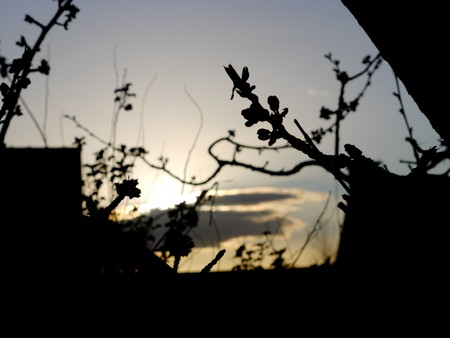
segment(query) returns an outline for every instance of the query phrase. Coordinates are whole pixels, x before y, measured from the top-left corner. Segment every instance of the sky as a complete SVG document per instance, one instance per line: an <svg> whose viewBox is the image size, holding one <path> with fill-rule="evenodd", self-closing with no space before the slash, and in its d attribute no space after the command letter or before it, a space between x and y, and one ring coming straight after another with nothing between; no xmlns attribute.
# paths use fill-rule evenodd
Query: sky
<svg viewBox="0 0 450 338"><path fill-rule="evenodd" d="M72 147L75 137L87 137L81 160L87 164L103 145L63 116L71 116L101 139L109 141L114 109L114 89L125 82L131 83L133 109L119 115L116 133L116 143L143 147L149 151L145 159L157 165L159 156L170 158L167 167L179 176L207 178L215 168L215 162L208 156L207 147L233 129L236 141L255 146L267 145L257 139L256 127L247 128L240 113L250 102L237 96L230 101L232 84L223 67L230 64L239 72L245 65L250 71L249 83L256 85L255 92L264 104L269 95L276 95L289 112L285 121L288 129L300 136L293 122L295 117L308 132L328 124L318 117L321 107L336 108L339 86L330 62L323 55L331 53L351 76L362 69L362 59L367 55L375 56L378 51L356 20L339 0L249 0L133 1L103 0L80 0L73 3L81 10L66 30L57 26L48 34L37 59L47 58L51 68L50 75L32 74L30 87L23 92L23 99L46 135L47 145L51 147ZM244 169L226 167L216 178L219 198L215 207L215 227L209 225L206 210L194 234L195 252L181 263L180 271L200 271L222 247L228 251L215 269L227 270L236 264L235 249L243 244L250 245L259 242L264 231L279 232L273 238L276 249L286 247L291 261L295 259L331 194L332 199L327 210L323 229L296 262L297 266L319 264L336 250L338 243L338 228L343 216L335 207L342 192L331 175L316 167L308 169L290 177L272 177ZM385 61L374 75L371 85L354 113L345 120L341 132L341 142L355 144L367 156L384 163L393 172L404 175L409 169L399 161L412 159L412 150L405 140L407 129L399 110L399 103L392 93L396 91L394 73ZM24 21L25 13L46 24L56 10L56 2L49 0L0 0L0 54L10 61L21 56L21 49L15 44L22 34L32 44L39 34L39 28ZM141 213L150 213L196 195L201 187L188 187L141 162L137 164L134 175L142 192L140 200L132 200ZM401 94L409 122L420 145L425 148L438 144L438 137L402 85ZM41 147L45 145L29 114L13 120L5 143L11 147ZM307 158L303 154L290 151L263 159L254 153L239 153L240 159L253 163L263 163L267 159L271 168L287 168ZM318 147L325 153L333 153L333 140L329 137ZM349 91L357 92L363 83L357 82ZM228 148L220 148L225 157Z"/></svg>

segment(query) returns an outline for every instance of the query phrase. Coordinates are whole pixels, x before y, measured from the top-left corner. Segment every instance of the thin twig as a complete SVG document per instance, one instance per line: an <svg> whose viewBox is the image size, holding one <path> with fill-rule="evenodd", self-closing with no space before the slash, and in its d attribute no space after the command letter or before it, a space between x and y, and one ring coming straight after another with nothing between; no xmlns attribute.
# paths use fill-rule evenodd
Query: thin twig
<svg viewBox="0 0 450 338"><path fill-rule="evenodd" d="M193 151L194 150L198 140L201 131L203 127L203 113L201 108L199 105L190 94L186 86L184 88L185 92L189 98L196 107L198 111L200 116L200 120L199 127L196 134L192 145L188 152L188 154L185 163L183 174L183 180L186 181L187 168ZM184 191L184 185L183 183L181 193L185 192Z"/></svg>
<svg viewBox="0 0 450 338"><path fill-rule="evenodd" d="M294 267L296 263L299 259L303 253L306 247L309 243L313 236L319 228L320 224L321 224L321 220L324 215L330 201L331 191L328 195L325 205L317 219L312 229L308 234L306 239L302 247L301 247L297 256L293 261L290 267Z"/></svg>

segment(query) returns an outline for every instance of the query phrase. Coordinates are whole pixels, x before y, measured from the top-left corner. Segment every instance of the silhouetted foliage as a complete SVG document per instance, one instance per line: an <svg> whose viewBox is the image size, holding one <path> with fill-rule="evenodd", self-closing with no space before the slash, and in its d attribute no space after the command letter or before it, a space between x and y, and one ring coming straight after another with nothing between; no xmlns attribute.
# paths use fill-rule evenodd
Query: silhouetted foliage
<svg viewBox="0 0 450 338"><path fill-rule="evenodd" d="M137 95L131 91L132 83L124 80L120 87L113 90L115 109L112 118L110 141L105 141L78 122L74 116L64 116L104 146L95 153L95 162L83 165L82 215L78 238L80 242L80 270L91 274L126 275L145 274L151 272L151 266L157 262L159 271L177 272L182 257L187 257L195 246L191 231L198 226L199 208L212 198L209 188L203 189L193 204L181 202L166 212L167 222L163 223L152 217L136 217L122 221L115 210L126 198L131 199L141 196L137 179L131 179L136 161L140 160L152 168L166 173L184 184L203 186L210 182L227 166L240 167L272 176L287 176L299 173L304 167L317 166L326 170L338 181L345 192L337 206L347 213L353 198L355 175L369 179L375 176L388 182L393 177L383 163L365 156L357 146L350 144L340 145L340 127L345 118L356 111L372 80L373 75L382 63L381 53L375 56L365 56L362 60L361 70L352 75L341 69L339 61L329 53L324 56L333 66L333 71L340 86L338 100L336 108L321 107L319 118L332 123L307 133L297 119L292 120L298 129L299 136L289 133L285 126L289 111L275 95L268 96L264 106L255 92L257 87L249 82L250 74L248 67L244 67L239 74L231 64L223 68L232 82L231 100L235 98L235 94L250 101L250 105L241 111L245 127L257 127L256 137L267 145L249 146L236 141L236 132L230 129L227 136L219 138L210 144L208 152L217 165L211 174L201 181L176 174L168 168L169 158L161 156L157 165L146 160L147 150L141 147L129 147L125 145L117 145L116 132L120 114L133 109L132 99ZM5 138L12 119L23 114L19 101L22 91L30 86L29 74L35 72L48 75L51 69L47 60L41 60L37 66L33 66L34 59L49 31L56 26L62 26L65 30L80 10L71 1L58 0L56 12L48 24L44 25L29 15L25 15L25 21L40 28L41 33L33 46L22 35L16 45L23 48L23 55L9 63L5 57L0 56L0 76L9 80L0 84L2 103L0 114L0 148L6 148ZM406 177L438 177L448 179L450 172L449 168L439 175L431 175L431 171L450 158L449 151L444 144L423 150L419 145L408 122L397 83L397 91L393 95L398 99L408 134L406 140L411 146L414 159L406 162L411 172ZM240 262L232 269L236 271L263 270L262 261L266 255L274 256L270 269L281 270L291 267L284 258L285 248L275 249L270 241L271 232L265 232L263 241L250 248L245 243L237 249L235 257ZM268 162L261 166L238 159L244 150L262 152L282 151L286 149L294 149L306 155L310 159L300 161L290 169L271 169ZM346 96L347 85L364 76L366 80L358 93L349 100ZM219 143L229 143L235 148L231 159L224 159L214 151ZM319 145L328 134L334 135L334 154L326 154L319 149ZM222 258L225 251L221 249L217 255L201 272L206 273ZM80 149L86 144L84 136L75 139L74 145ZM304 245L319 228L316 222ZM46 138L40 127L36 124L45 144ZM169 259L173 259L173 268L168 268ZM158 238L155 233L162 229L163 233ZM105 189L109 194L109 198L105 198Z"/></svg>
<svg viewBox="0 0 450 338"><path fill-rule="evenodd" d="M158 218L151 217L134 217L124 220L116 214L115 209L123 199L121 194L111 202L107 207L102 206L106 203L104 191L112 186L119 188L130 181L137 185L137 180L127 180L126 178L132 174L136 159L142 159L147 152L143 147L128 148L125 144L115 148L115 132L119 116L122 111L132 111L132 105L128 100L136 95L130 92L131 83L127 82L122 88L114 90L115 96L114 101L117 105L113 118L112 141L107 143L79 123L74 116L65 116L90 135L105 145L95 155L95 163L83 165L85 174L83 200L83 213L88 216L90 223L93 216L100 214L107 216L109 225L101 228L105 235L111 232L112 236L105 236L113 240L108 246L120 248L121 256L116 251L109 259L113 261L123 260L125 252L122 247L128 247L127 238L134 238L133 244L135 249L139 247L144 259L147 250L158 254L160 259L168 264L170 258L174 258L173 271L177 272L181 257L187 257L195 245L189 232L198 225L199 216L198 210L206 200L211 200L212 196L207 194L209 189L202 190L195 203L190 204L183 202L160 214ZM141 266L133 266L133 268L116 268L116 273L146 273L146 269ZM78 147L83 147L85 143L85 137L75 138L74 144ZM164 225L159 223L158 219L166 215L168 219ZM164 233L157 239L155 232L164 227ZM98 273L103 273L104 269L97 269ZM125 242L121 242L120 233L124 238ZM98 247L103 247L101 240ZM165 160L161 159L163 166ZM137 193L132 197L138 197ZM98 217L93 218L98 221ZM95 242L91 245L95 246Z"/></svg>
<svg viewBox="0 0 450 338"><path fill-rule="evenodd" d="M33 63L35 56L40 50L42 43L51 29L56 26L61 26L67 30L70 22L74 19L79 11L78 7L72 4L72 0L58 1L58 7L56 12L47 24L43 24L29 15L25 15L25 22L38 26L41 30L40 34L33 45L30 45L23 35L16 44L24 49L21 57L15 59L9 63L5 57L0 56L0 73L2 77L10 79L10 84L3 82L0 85L0 92L3 97L0 112L0 146L5 148L5 138L12 119L16 116L22 116L22 111L18 103L22 90L28 88L31 82L28 76L35 71L45 75L49 75L50 69L48 62L43 59L37 67L33 67ZM41 132L45 143L45 135ZM41 131L38 125L35 126Z"/></svg>
<svg viewBox="0 0 450 338"><path fill-rule="evenodd" d="M275 249L273 243L272 238L273 234L269 231L265 231L263 240L250 246L243 244L238 248L236 250L234 258L239 262L233 266L232 271L239 271L262 270L266 269L263 261L268 256L274 256L268 268L274 270L285 269L289 267L283 256L287 248Z"/></svg>
<svg viewBox="0 0 450 338"><path fill-rule="evenodd" d="M331 127L321 128L312 132L313 136L309 136L302 127L298 120L294 118L294 122L298 128L303 138L296 137L287 131L283 124L288 112L288 108L283 108L280 113L280 104L277 96L269 96L267 100L270 110L263 107L259 101L259 97L253 92L256 87L248 83L249 75L248 67L244 67L240 77L232 65L224 66L225 70L233 83L232 99L235 91L242 97L251 101L250 107L242 110L241 114L246 121L245 126L249 127L265 121L271 126L271 130L264 128L257 129L258 139L265 141L271 146L281 139L287 141L290 146L307 155L311 158L313 162L306 161L296 166L298 172L305 165L318 165L331 173L347 192L349 193L347 169L353 165L366 165L378 167L382 167L381 163L364 156L356 146L349 144L344 145L345 154L341 153L339 149L340 123L350 112L354 112L361 98L369 85L374 71L379 67L381 60L380 54L373 58L366 56L362 62L365 68L354 76L350 76L339 68L339 61L332 58L331 54L327 54L326 58L333 62L337 80L341 83L340 94L338 101L338 109L332 110L323 107L320 112L320 117L327 120L332 116L336 115L336 121ZM413 148L417 158L415 166L410 168L413 173L420 171L425 174L449 156L446 148L439 152L436 147L432 147L428 150L419 149L411 134L406 140L413 144ZM346 101L344 97L346 84L367 73L368 78L360 93L352 100ZM335 138L335 153L331 155L323 154L314 143L319 143L324 135L330 132L334 132ZM255 171L267 172L258 168L251 167ZM447 171L442 175L448 175ZM387 167L382 168L387 171ZM395 96L399 97L398 92Z"/></svg>
<svg viewBox="0 0 450 338"><path fill-rule="evenodd" d="M295 136L286 130L284 124L289 108L283 108L280 112L280 102L276 96L269 96L267 102L269 109L263 107L254 91L256 86L249 84L249 68L244 67L240 76L231 64L224 67L233 84L231 99L235 93L251 102L250 107L242 110L241 114L245 120L245 126L250 127L263 123L268 123L271 129L261 128L257 130L257 137L272 146L279 140L285 140L292 147L309 157L314 165L320 166L332 174L345 190L342 201L337 204L346 214L338 255L339 264L351 270L360 271L373 271L371 267L386 264L384 268L389 270L389 260L397 256L402 249L411 250L410 246L401 242L406 235L398 230L398 221L402 214L410 212L397 207L385 216L386 235L382 237L372 236L375 240L369 240L367 246L372 250L359 260L357 259L365 250L361 246L361 242L370 237L370 229L381 226L381 222L376 223L374 218L370 219L370 213L377 212L382 214L384 207L377 211L369 207L383 202L383 198L373 199L377 194L370 189L364 190L359 187L366 181L375 182L377 187L385 186L386 182L391 182L392 186L400 185L407 191L401 177L393 174L380 162L365 156L359 148L351 144L345 144L343 148L346 154L340 152L339 145L340 122L350 113L355 111L360 99L370 84L371 77L381 62L381 56L365 57L362 62L365 68L354 76L350 76L339 68L339 61L332 58L331 54L327 54L326 58L333 62L337 80L341 83L337 109L321 108L320 117L327 120L335 115L337 121L327 128L320 128L312 133L312 137L307 134L295 118L294 122L303 138ZM448 169L437 175L429 172L437 166L450 158L448 150L442 143L443 149L439 151L434 145L427 150L418 147L418 143L414 138L403 108L399 91L393 94L398 98L401 106L400 111L406 123L409 135L405 140L412 145L415 161L408 162L410 171L406 178L411 177L410 185L427 194L430 190L424 188L425 182L442 181L442 186L448 186L450 169ZM353 99L349 101L344 100L345 89L349 82L367 73L367 80L361 92ZM325 154L316 146L329 131L335 134L335 151L333 155ZM438 197L433 203L422 201L424 208L421 212L437 222L440 217L433 206L441 203ZM241 250L249 255L243 261L244 267L253 267L247 263L252 257L253 251L245 251ZM383 244L389 253L382 255L376 247ZM421 225L407 218L415 229ZM416 204L405 200L403 205ZM302 165L308 165L312 162L305 161ZM411 263L404 262L405 269ZM353 268L346 267L349 263ZM302 168L300 163L296 168ZM389 240L383 238L391 236Z"/></svg>

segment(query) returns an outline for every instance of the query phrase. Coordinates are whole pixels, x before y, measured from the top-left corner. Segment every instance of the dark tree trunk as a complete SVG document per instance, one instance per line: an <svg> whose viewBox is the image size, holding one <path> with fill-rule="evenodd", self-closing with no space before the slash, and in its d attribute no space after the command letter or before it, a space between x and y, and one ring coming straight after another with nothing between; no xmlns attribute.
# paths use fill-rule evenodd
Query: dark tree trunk
<svg viewBox="0 0 450 338"><path fill-rule="evenodd" d="M444 286L444 281L448 281L447 272L450 253L448 249L448 230L449 224L448 219L450 204L450 178L443 176L426 175L414 176L399 176L380 169L357 167L351 169L351 195L348 203L336 265L348 276L354 277L363 283L370 282L386 287L407 290L411 287L416 287L415 292L426 289L432 291L443 290L437 286Z"/></svg>
<svg viewBox="0 0 450 338"><path fill-rule="evenodd" d="M396 5L391 1L383 0L379 1L341 0L348 9L380 52L384 60L388 62L418 106L422 113L426 115L431 125L447 144L450 145L450 116L447 106L447 88L445 84L449 77L448 68L446 64L447 46L448 16L445 2L436 2L411 1Z"/></svg>

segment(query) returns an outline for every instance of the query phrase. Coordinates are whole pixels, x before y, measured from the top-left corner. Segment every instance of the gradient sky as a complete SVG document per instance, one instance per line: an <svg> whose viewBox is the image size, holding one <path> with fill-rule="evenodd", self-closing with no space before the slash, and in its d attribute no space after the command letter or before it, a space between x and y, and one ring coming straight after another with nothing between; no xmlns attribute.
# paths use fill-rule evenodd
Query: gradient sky
<svg viewBox="0 0 450 338"><path fill-rule="evenodd" d="M257 86L255 92L264 104L268 95L277 95L283 107L289 108L286 124L295 133L293 119L298 118L306 132L328 124L319 118L320 107L336 108L339 87L330 62L323 56L330 52L341 61L341 67L351 75L361 70L361 60L367 55L375 55L377 50L355 19L339 0L225 1L212 0L170 1L78 0L73 3L81 10L67 31L58 26L51 31L38 58L48 58L51 69L50 76L32 75L32 85L24 92L23 97L46 133L49 147L71 146L75 137L86 136L87 144L83 152L83 160L88 161L102 145L64 118L64 114L75 116L80 123L105 140L109 139L114 96L113 92L124 77L137 97L131 100L135 109L120 116L117 137L118 143L143 146L150 152L147 159L158 165L157 157L164 155L170 159L168 168L181 176L197 133L198 137L187 168L187 176L208 177L216 163L208 157L207 148L213 141L235 129L237 141L254 145L266 145L257 139L255 127L246 128L240 112L250 104L238 96L230 100L232 85L222 66L231 64L239 71L246 65L250 72L249 82ZM279 236L277 245L288 243L293 252L300 247L324 204L330 191L335 191L336 184L330 175L316 168L303 171L297 175L283 178L271 177L236 168L226 168L217 178L220 190L235 202L217 209L223 243L221 247L230 248L223 260L224 269L232 265L232 245L254 240L264 227L276 227L283 218L283 236ZM371 86L360 104L357 112L346 119L342 128L342 143L353 143L367 156L384 162L391 171L401 174L409 171L400 161L413 158L410 146L404 140L408 132L399 111L398 100L391 94L396 90L394 76L388 64L384 62L374 76ZM14 44L23 34L31 44L37 36L38 28L23 21L26 13L45 24L56 10L56 1L14 0L0 0L0 54L11 60L21 55L21 49ZM141 164L135 173L143 192L141 200L143 210L167 206L181 190L181 184ZM6 139L9 147L43 146L43 142L30 117L26 114L13 120ZM438 137L402 86L402 93L406 112L419 144L425 148L438 144ZM304 154L291 153L270 159L271 168L284 168L305 158ZM217 245L206 226L197 232L197 248ZM199 269L218 251L217 247L198 253L199 263L186 263L187 269ZM321 250L307 252L299 264L306 265L320 261ZM332 143L330 138L319 146L322 151L332 153ZM262 161L245 153L245 159ZM362 86L360 81L353 87L356 92ZM334 236L327 247L336 245ZM267 191L274 195L267 201Z"/></svg>

